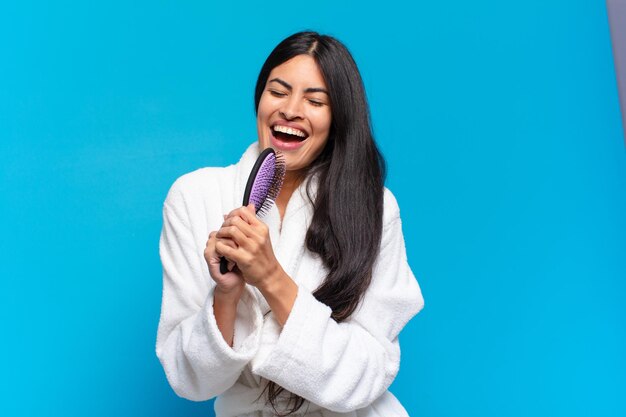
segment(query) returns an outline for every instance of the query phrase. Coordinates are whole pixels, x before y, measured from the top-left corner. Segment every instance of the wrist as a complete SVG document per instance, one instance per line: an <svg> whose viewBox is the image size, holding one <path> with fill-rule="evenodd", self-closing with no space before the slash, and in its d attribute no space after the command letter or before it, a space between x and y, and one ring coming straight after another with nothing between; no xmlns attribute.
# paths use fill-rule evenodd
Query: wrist
<svg viewBox="0 0 626 417"><path fill-rule="evenodd" d="M281 266L277 263L277 267L266 276L257 286L258 290L263 294L274 293L279 289L287 276Z"/></svg>
<svg viewBox="0 0 626 417"><path fill-rule="evenodd" d="M214 299L222 304L228 305L228 304L236 306L245 288L245 284L238 287L233 288L229 289L224 289L218 286L217 285L214 291Z"/></svg>
<svg viewBox="0 0 626 417"><path fill-rule="evenodd" d="M266 280L263 286L258 288L261 293L269 305L278 323L282 326L286 323L288 317L293 307L298 291L298 286L281 267L278 273L270 279Z"/></svg>

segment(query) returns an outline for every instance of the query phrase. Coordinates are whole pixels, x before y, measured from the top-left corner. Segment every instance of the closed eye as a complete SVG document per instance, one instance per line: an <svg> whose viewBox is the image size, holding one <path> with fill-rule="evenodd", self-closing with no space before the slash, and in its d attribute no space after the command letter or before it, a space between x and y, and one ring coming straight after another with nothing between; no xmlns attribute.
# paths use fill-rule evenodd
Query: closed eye
<svg viewBox="0 0 626 417"><path fill-rule="evenodd" d="M287 95L287 94L276 90L270 89L268 90L272 96L279 97L283 97Z"/></svg>

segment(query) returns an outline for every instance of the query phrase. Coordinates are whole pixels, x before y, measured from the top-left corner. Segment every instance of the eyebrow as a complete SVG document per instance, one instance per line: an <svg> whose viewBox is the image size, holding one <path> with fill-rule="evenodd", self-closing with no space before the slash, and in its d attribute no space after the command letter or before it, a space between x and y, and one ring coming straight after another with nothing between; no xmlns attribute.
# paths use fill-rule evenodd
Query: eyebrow
<svg viewBox="0 0 626 417"><path fill-rule="evenodd" d="M314 93L318 92L320 93L324 93L328 95L328 91L323 88L319 88L318 86L317 88L311 87L313 88L308 88L303 91L306 93ZM290 91L292 91L292 86L283 80L279 78L274 78L269 81L270 82L276 82L280 84L286 88Z"/></svg>

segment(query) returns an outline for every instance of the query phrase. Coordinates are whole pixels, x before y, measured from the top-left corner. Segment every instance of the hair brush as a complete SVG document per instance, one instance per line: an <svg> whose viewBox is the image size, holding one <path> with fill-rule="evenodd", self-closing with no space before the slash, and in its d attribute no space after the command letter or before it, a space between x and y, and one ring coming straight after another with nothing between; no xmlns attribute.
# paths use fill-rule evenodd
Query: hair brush
<svg viewBox="0 0 626 417"><path fill-rule="evenodd" d="M261 153L257 159L248 178L245 190L242 204L244 207L253 202L256 214L264 214L271 208L280 191L283 182L286 166L282 154L276 152L271 148L266 148ZM220 273L225 274L228 270L228 262L223 256L220 261Z"/></svg>

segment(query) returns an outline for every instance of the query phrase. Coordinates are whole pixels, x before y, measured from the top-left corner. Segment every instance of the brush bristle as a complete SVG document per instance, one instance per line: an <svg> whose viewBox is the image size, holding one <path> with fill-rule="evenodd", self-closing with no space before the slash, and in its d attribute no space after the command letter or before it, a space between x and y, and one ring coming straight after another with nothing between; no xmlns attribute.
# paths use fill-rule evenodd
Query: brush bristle
<svg viewBox="0 0 626 417"><path fill-rule="evenodd" d="M263 161L257 173L250 193L249 202L254 203L257 214L262 215L266 214L274 203L281 189L285 173L285 162L282 154L275 152L267 155Z"/></svg>

